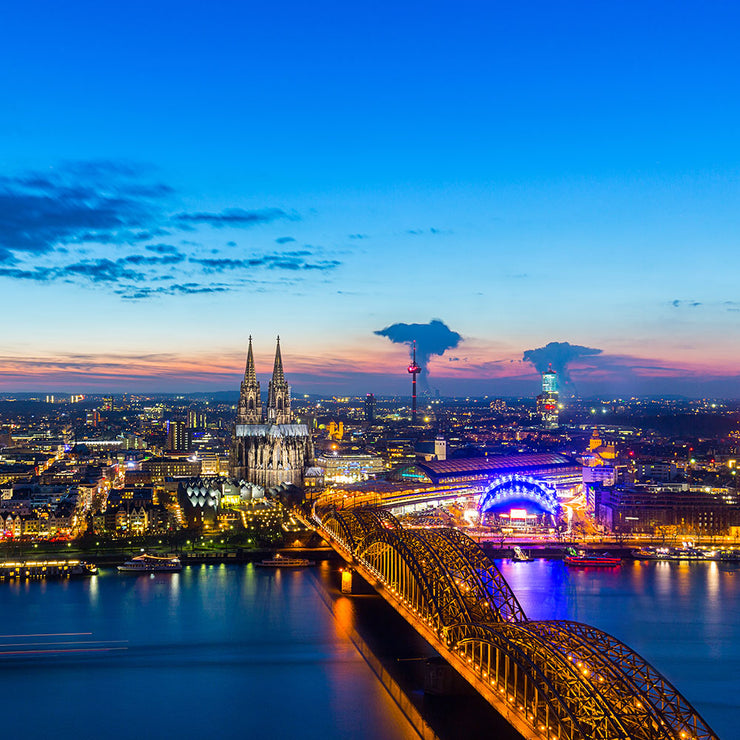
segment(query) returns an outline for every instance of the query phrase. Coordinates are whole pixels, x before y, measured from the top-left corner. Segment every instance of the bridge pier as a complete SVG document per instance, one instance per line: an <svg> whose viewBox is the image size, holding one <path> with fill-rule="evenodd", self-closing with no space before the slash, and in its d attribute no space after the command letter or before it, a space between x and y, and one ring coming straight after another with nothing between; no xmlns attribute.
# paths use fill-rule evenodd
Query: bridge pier
<svg viewBox="0 0 740 740"><path fill-rule="evenodd" d="M320 533L349 565L342 575L342 593L352 593L353 570L385 599L525 740L577 740L660 737L682 740L718 740L717 736L671 684L625 644L595 628L573 621L528 621L512 591L490 559L469 537L452 528L405 529L386 511L366 508L341 513L331 508L323 518L313 514ZM429 676L431 688L444 689L444 677Z"/></svg>
<svg viewBox="0 0 740 740"><path fill-rule="evenodd" d="M341 590L340 588L342 594L353 594L353 589L354 573L352 569L348 566L341 570Z"/></svg>

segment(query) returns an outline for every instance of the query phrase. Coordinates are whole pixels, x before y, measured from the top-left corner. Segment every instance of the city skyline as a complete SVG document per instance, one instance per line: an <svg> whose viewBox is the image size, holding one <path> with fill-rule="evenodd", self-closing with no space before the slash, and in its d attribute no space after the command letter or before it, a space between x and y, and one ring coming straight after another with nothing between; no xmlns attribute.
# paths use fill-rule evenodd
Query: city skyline
<svg viewBox="0 0 740 740"><path fill-rule="evenodd" d="M269 375L274 337L281 334L287 375L296 393L408 393L407 347L377 333L399 323L427 325L437 318L461 337L457 346L430 357L428 384L444 395L537 395L539 375L523 353L560 341L592 350L570 364L575 388L583 395L676 394L740 398L740 300L733 278L740 264L737 247L739 146L736 132L737 8L713 4L625 4L618 9L583 6L567 15L542 2L529 10L473 3L456 10L411 4L350 9L335 3L244 8L236 3L128 5L126 14L83 2L41 13L12 7L0 32L7 76L0 135L0 285L7 309L0 363L0 391L231 391L243 373L248 334L254 335L257 371Z"/></svg>

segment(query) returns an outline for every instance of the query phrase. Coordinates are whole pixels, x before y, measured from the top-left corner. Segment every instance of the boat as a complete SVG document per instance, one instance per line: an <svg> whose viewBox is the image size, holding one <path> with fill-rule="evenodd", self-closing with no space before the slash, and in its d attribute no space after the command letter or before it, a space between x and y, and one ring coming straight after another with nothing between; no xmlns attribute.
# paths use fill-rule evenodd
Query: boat
<svg viewBox="0 0 740 740"><path fill-rule="evenodd" d="M58 561L32 561L12 562L8 561L0 563L0 579L43 579L48 578L86 576L96 575L98 571L96 565L78 560L60 560Z"/></svg>
<svg viewBox="0 0 740 740"><path fill-rule="evenodd" d="M119 572L151 573L162 572L178 572L182 569L182 565L178 557L172 556L163 557L150 555L145 553L131 559L118 567Z"/></svg>
<svg viewBox="0 0 740 740"><path fill-rule="evenodd" d="M306 567L314 565L316 563L305 558L286 557L277 552L273 557L274 558L265 559L255 564L259 567L270 567L274 568L281 567L289 567L293 568L298 567Z"/></svg>
<svg viewBox="0 0 740 740"><path fill-rule="evenodd" d="M564 559L565 564L570 566L593 567L613 567L621 564L623 558L616 556L612 556L607 553L602 554L596 553L588 553L581 551L577 553L574 549L569 549Z"/></svg>
<svg viewBox="0 0 740 740"><path fill-rule="evenodd" d="M513 554L511 559L518 562L532 562L534 558L530 554L526 553L517 545L512 547Z"/></svg>
<svg viewBox="0 0 740 740"><path fill-rule="evenodd" d="M721 561L740 562L740 552L733 550L722 550L717 553L717 558Z"/></svg>
<svg viewBox="0 0 740 740"><path fill-rule="evenodd" d="M720 554L715 550L710 551L702 550L693 546L693 543L683 543L682 547L678 548L674 547L656 547L648 546L632 551L632 556L636 559L640 560L697 561L714 560L721 559Z"/></svg>

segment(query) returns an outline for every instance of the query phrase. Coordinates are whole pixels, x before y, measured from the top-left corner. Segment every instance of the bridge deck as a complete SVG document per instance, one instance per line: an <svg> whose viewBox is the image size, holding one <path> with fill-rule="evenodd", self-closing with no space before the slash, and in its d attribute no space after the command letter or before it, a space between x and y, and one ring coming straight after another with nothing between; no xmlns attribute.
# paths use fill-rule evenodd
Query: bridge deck
<svg viewBox="0 0 740 740"><path fill-rule="evenodd" d="M315 512L310 523L350 565L436 649L525 739L538 740L718 740L716 735L685 699L662 675L624 644L595 628L570 621L529 621L502 575L477 544L456 529L405 530L386 509L361 508L352 510Z"/></svg>

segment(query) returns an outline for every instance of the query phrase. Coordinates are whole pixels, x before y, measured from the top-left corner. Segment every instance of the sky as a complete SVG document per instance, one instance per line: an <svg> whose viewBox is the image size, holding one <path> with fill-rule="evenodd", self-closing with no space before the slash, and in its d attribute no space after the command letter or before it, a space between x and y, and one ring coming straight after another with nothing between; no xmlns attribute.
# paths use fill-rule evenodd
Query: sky
<svg viewBox="0 0 740 740"><path fill-rule="evenodd" d="M444 395L535 395L540 381L531 351L556 343L579 348L564 369L577 393L610 397L649 394L740 398L740 166L740 47L736 41L740 7L734 2L339 2L86 2L14 4L4 9L0 32L0 295L4 306L0 350L0 391L115 392L237 390L250 334L260 374L270 373L277 334L293 393L383 394L408 392L408 341L394 341L402 324L429 338L442 325L449 347L423 346L425 386Z"/></svg>

